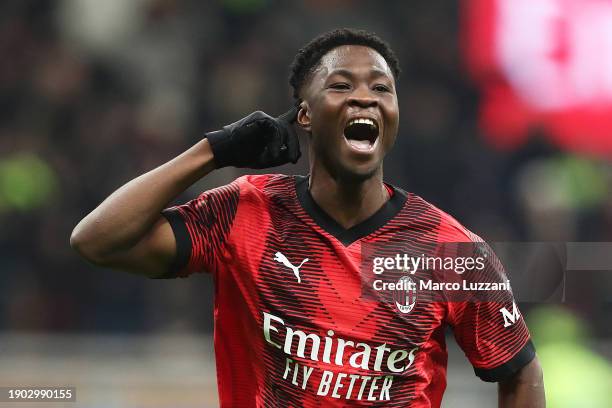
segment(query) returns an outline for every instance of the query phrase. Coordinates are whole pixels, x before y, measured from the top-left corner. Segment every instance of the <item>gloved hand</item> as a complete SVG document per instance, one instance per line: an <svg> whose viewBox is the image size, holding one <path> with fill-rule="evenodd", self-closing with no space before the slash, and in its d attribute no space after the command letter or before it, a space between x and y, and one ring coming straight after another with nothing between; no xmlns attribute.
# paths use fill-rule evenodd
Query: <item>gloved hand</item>
<svg viewBox="0 0 612 408"><path fill-rule="evenodd" d="M212 149L217 168L229 166L240 167L245 167L257 169L278 166L289 162L296 163L301 155L298 139L294 123L297 117L298 107L294 105L292 109L278 117L274 118L260 111L254 112L242 119L232 124L224 126L222 130L207 133L206 135Z"/></svg>

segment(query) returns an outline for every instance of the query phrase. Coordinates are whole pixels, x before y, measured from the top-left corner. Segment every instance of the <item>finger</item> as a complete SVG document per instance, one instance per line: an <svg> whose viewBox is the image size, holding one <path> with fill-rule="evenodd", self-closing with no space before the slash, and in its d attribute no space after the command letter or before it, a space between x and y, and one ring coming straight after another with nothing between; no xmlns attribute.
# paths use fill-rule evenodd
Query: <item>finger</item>
<svg viewBox="0 0 612 408"><path fill-rule="evenodd" d="M271 117L269 120L262 120L260 126L262 133L262 143L266 145L264 150L262 160L266 162L277 162L285 148L282 135L278 126Z"/></svg>
<svg viewBox="0 0 612 408"><path fill-rule="evenodd" d="M284 161L289 162L296 163L301 154L300 152L299 141L294 123L295 123L299 109L299 105L296 103L293 107L276 119L282 133L282 148L281 146Z"/></svg>
<svg viewBox="0 0 612 408"><path fill-rule="evenodd" d="M276 120L280 123L284 125L286 125L292 123L296 121L299 108L298 106L294 106L286 112L277 117Z"/></svg>
<svg viewBox="0 0 612 408"><path fill-rule="evenodd" d="M301 155L299 140L297 133L296 128L294 124L288 124L286 127L286 135L285 144L287 148L286 155L287 161L295 164L299 159Z"/></svg>

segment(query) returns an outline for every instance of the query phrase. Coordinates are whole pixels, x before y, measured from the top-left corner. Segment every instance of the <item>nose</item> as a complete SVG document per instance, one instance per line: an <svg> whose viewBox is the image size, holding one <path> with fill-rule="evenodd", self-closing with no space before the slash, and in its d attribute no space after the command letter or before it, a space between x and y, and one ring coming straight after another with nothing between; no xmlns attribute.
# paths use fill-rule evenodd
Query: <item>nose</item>
<svg viewBox="0 0 612 408"><path fill-rule="evenodd" d="M363 108L374 107L378 105L378 100L369 88L365 86L360 86L355 89L348 98L348 102L349 106L357 106Z"/></svg>

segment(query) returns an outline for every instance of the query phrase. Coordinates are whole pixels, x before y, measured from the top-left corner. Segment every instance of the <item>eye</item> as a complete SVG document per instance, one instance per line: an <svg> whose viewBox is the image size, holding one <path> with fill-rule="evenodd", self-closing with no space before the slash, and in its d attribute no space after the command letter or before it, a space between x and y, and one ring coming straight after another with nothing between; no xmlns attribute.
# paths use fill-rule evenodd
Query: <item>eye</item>
<svg viewBox="0 0 612 408"><path fill-rule="evenodd" d="M383 84L376 84L373 89L378 92L391 92L391 88Z"/></svg>
<svg viewBox="0 0 612 408"><path fill-rule="evenodd" d="M334 83L329 86L329 88L333 89L344 90L350 89L350 85L347 83L343 83Z"/></svg>

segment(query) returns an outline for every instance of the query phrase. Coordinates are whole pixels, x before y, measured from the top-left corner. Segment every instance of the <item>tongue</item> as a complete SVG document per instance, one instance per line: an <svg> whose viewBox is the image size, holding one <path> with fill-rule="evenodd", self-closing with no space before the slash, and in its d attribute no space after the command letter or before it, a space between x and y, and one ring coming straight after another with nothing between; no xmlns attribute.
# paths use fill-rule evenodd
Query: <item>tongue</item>
<svg viewBox="0 0 612 408"><path fill-rule="evenodd" d="M347 139L350 145L357 150L370 150L370 149L372 145L369 140L363 140Z"/></svg>

